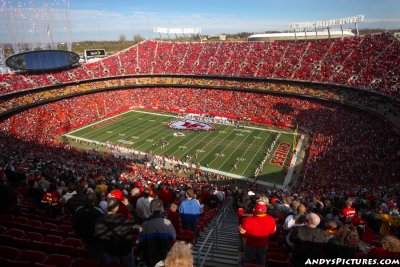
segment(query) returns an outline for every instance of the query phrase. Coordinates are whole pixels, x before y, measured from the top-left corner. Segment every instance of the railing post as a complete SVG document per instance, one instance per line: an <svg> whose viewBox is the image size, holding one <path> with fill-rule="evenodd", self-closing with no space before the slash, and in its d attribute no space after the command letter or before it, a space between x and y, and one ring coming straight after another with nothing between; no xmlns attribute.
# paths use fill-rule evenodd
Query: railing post
<svg viewBox="0 0 400 267"><path fill-rule="evenodd" d="M212 230L210 231L205 239L201 245L198 251L196 262L196 266L198 267L202 267L209 254L209 253L211 249L211 258L214 262L215 247L218 247L218 232L222 224L222 220L226 217L227 210L230 206L232 203L232 199L231 197L222 209L221 212L215 221L215 224ZM205 245L210 239L212 241L211 242L207 250L201 263L200 262L200 258L201 252L202 252Z"/></svg>

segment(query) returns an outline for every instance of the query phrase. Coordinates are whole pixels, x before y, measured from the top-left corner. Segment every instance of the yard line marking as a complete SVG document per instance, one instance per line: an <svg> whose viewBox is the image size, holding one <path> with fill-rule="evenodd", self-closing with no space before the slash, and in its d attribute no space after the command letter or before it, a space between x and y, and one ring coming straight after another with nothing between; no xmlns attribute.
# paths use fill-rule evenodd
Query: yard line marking
<svg viewBox="0 0 400 267"><path fill-rule="evenodd" d="M196 141L198 142L190 147L192 147L189 151L191 151L193 147L195 147L200 144L206 142L204 141L207 137L208 138L214 133L211 131L209 131L209 133L199 140L196 140L199 138L190 138L189 136L185 136L185 137L186 138L182 139L186 141L182 144L186 144L192 141ZM170 154L173 154L180 149L176 149ZM184 156L185 152L180 156L178 157ZM186 152L188 153L190 152Z"/></svg>
<svg viewBox="0 0 400 267"><path fill-rule="evenodd" d="M253 143L257 140L258 140L260 139L253 138L253 141L250 146L247 147L247 148L242 155L243 156L247 153L250 147L252 147ZM258 137L260 136L261 132L259 132L257 136ZM219 167L220 169L225 163L225 162ZM233 166L230 170L231 173L233 168L234 168ZM267 138L265 139L268 139L270 135L270 133ZM251 161L248 163L250 164L253 162ZM262 144L263 144L266 142L264 141ZM248 136L249 137L251 134ZM236 165L236 162L235 163Z"/></svg>
<svg viewBox="0 0 400 267"><path fill-rule="evenodd" d="M212 153L213 153L214 150L219 147L220 144L226 140L227 140L228 137L235 133L233 130L232 132L227 135L226 138L222 139L214 146L214 149L213 147L209 153L208 153L203 157L199 160L197 161L200 162L206 158ZM213 143L213 140L212 140L203 148L206 150L205 148L209 145ZM230 142L229 143L233 141L233 140L237 138L238 137L234 137L234 139L230 140ZM215 159L209 163L207 164L211 164Z"/></svg>
<svg viewBox="0 0 400 267"><path fill-rule="evenodd" d="M242 130L231 130L234 125L218 123L213 124L222 126L231 131L229 134L223 134L210 138L213 133L212 131L199 140L198 136L191 135L187 135L183 138L168 138L171 134L170 130L160 130L158 123L163 127L168 118L173 118L182 117L169 114L163 114L146 111L136 110L129 110L109 117L74 130L68 133L69 137L75 139L79 138L92 144L105 142L107 140L98 140L110 137L113 142L117 142L121 140L121 136L125 135L125 139L134 141L140 150L145 147L150 146L149 142L144 142L146 138L157 140L157 137L167 138L169 145L165 147L166 151L172 151L172 154L181 153L194 155L196 149L203 149L211 152L199 153L196 152L197 155L204 155L198 162L202 161L205 159L212 161L208 164L218 163L215 165L220 165L218 168L224 167L230 160L235 161L238 155L242 153L242 157L247 161L239 165L240 169L244 169L244 174L249 170L251 162L255 160L260 151L269 140L271 135L268 135L262 143L262 147L255 146L262 140L257 139L264 134L262 132L268 132L283 133L287 135L294 135L295 133L284 131L274 130L250 126L243 126ZM88 130L87 128L106 122L114 118L121 116L123 119L113 121L105 125ZM211 155L216 152L222 153L228 151L225 160ZM258 133L250 133L245 137L236 136L230 134L242 134L246 133L250 130L254 130L263 131ZM153 150L154 155L163 153L160 147L156 146ZM183 151L179 151L179 146L183 145L190 148ZM227 166L223 169L232 171L233 167ZM82 135L74 136L78 131L83 131ZM152 118L150 116L158 116L161 120ZM107 130L111 130L114 134L107 134ZM255 153L249 163L251 153ZM139 140L134 140L131 136L135 136ZM124 146L131 148L133 147L126 144ZM90 138L83 138L86 136L90 136ZM141 122L137 117L142 118ZM149 134L152 130L155 133ZM192 142L191 146L186 145ZM225 130L222 127L221 132ZM252 140L250 134L254 137Z"/></svg>
<svg viewBox="0 0 400 267"><path fill-rule="evenodd" d="M288 134L292 134L293 135L294 133L283 131L276 130L263 128L260 128L252 126L242 126L245 128L251 129L255 129L264 131L275 132L279 132ZM131 110L134 112L144 113L151 114L159 116L164 116L177 118L180 116L172 115L171 113L171 115L155 113L147 111L137 110ZM234 125L229 125L220 123L216 123L214 122L213 124L223 125L227 126L231 126L234 127ZM271 127L267 125L266 125L266 127Z"/></svg>
<svg viewBox="0 0 400 267"><path fill-rule="evenodd" d="M244 141L248 139L252 134L253 133L248 133L247 137L243 139L241 143L240 142L239 146L236 147L235 151L239 148L240 148ZM224 165L228 160L229 159L232 157L230 156L217 168L220 169L223 165L224 167ZM248 148L252 146L254 142L254 139L253 141L248 147ZM222 152L228 147L227 145L224 150ZM258 135L258 137L260 133L259 131ZM211 166L211 163L210 164Z"/></svg>
<svg viewBox="0 0 400 267"><path fill-rule="evenodd" d="M95 128L92 130L86 133L79 135L82 137L93 134L94 133L98 131L101 132L111 127L110 126L110 125L106 125L103 127ZM68 134L72 134L71 135L77 132L78 131L84 130L86 128L91 126L93 125L89 125L84 127L83 127L68 133ZM126 120L130 120L135 116L133 113L132 115L126 117L122 117L124 118L120 121ZM99 121L101 122L106 121L108 120L102 120L104 121ZM114 116L112 117L118 117L118 115ZM130 112L126 112L124 113L128 113ZM119 114L122 115L124 114ZM110 124L112 125L113 123ZM119 128L121 127L116 127ZM94 125L96 124L92 124ZM103 133L102 135L104 135Z"/></svg>
<svg viewBox="0 0 400 267"><path fill-rule="evenodd" d="M255 129L263 131L275 132L280 133L278 132L282 133L294 135L294 133L292 132L281 131L270 129L260 128L252 126L244 126L244 128Z"/></svg>
<svg viewBox="0 0 400 267"><path fill-rule="evenodd" d="M170 114L155 113L147 111L139 110L130 110L133 112L148 114L150 114L158 116L162 116L169 117L178 118L178 116Z"/></svg>
<svg viewBox="0 0 400 267"><path fill-rule="evenodd" d="M68 133L71 134L72 134L76 132L77 131L79 131L92 126L100 123L111 119L122 115L128 113L132 111L130 110L127 111L122 113L120 113L118 114L107 118L90 124L77 129L70 132Z"/></svg>
<svg viewBox="0 0 400 267"><path fill-rule="evenodd" d="M259 147L259 148L258 152L254 154L253 159L252 157L251 161L252 163L255 157L259 152L260 149L266 146L264 146L264 145L267 140L268 140L271 135L269 135L263 143L263 145ZM250 166L250 163L245 169L243 173L241 174L243 175L245 174L247 170ZM257 167L256 165L255 167Z"/></svg>
<svg viewBox="0 0 400 267"><path fill-rule="evenodd" d="M123 123L117 127L114 126L112 129L114 129L114 133L109 139L108 137L108 141L112 141L116 140L116 136L121 133L124 132L126 132L127 129L132 128L133 123ZM102 129L97 129L88 133L81 135L81 137L88 137L88 135L92 135L94 133L98 130L104 130L108 128L104 128ZM100 134L95 136L98 141L99 139L101 140L105 139L102 137L107 135L104 133ZM147 123L147 122L145 123L141 123L142 127L147 125L151 125L151 123ZM134 119L134 116L130 116L126 119Z"/></svg>

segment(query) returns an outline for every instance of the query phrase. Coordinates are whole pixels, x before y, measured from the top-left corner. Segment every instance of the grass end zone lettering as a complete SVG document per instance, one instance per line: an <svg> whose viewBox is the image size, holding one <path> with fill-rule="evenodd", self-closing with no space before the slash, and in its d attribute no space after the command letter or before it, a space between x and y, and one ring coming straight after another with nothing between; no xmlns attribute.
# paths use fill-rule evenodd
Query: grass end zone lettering
<svg viewBox="0 0 400 267"><path fill-rule="evenodd" d="M270 164L277 165L281 167L283 166L286 159L290 151L290 149L291 145L287 143L280 143L274 154L272 159L270 160Z"/></svg>

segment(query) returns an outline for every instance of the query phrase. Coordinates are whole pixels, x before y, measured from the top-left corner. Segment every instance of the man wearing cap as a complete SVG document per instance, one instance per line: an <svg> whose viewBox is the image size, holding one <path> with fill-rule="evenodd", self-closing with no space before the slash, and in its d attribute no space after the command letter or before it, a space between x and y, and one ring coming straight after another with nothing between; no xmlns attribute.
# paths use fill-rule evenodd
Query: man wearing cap
<svg viewBox="0 0 400 267"><path fill-rule="evenodd" d="M265 265L266 263L265 253L266 253L268 247L268 243L269 235L275 233L276 229L276 223L273 217L267 214L267 205L263 202L257 202L254 209L254 216L245 218L242 223L239 227L239 231L243 237L245 245L245 250L244 263L252 263L254 256L256 261L255 262L256 264Z"/></svg>
<svg viewBox="0 0 400 267"><path fill-rule="evenodd" d="M119 206L119 208L117 212L121 214L125 217L129 219L130 218L132 218L132 215L128 207L126 205L130 203L125 199L123 192L120 190L117 189L110 192L112 193L109 194L109 198L116 198L114 199L118 200Z"/></svg>

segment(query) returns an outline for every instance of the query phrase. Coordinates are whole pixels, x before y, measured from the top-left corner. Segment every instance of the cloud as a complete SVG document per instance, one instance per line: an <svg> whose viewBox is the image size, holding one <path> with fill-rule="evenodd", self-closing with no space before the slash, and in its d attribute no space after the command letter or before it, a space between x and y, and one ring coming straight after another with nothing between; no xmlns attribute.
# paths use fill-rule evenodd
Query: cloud
<svg viewBox="0 0 400 267"><path fill-rule="evenodd" d="M139 10L125 10L120 12L99 10L78 10L70 9L70 25L72 41L91 40L117 40L120 34L125 34L129 40L136 34L141 34L147 37L156 36L153 32L153 27L201 27L203 34L247 32L260 32L268 30L287 30L293 21L284 19L273 19L254 17L250 17L243 15L232 15L220 13L201 13L197 12L189 13L179 13L147 12ZM34 40L33 34L23 34L22 31L32 30L27 26L22 25L34 25L31 23L35 18L38 23L34 31L41 33L36 33L36 38L43 41L46 37L46 24L50 25L52 36L56 42L63 42L68 41L67 32L69 28L66 17L65 9L59 8L51 9L51 16L42 19L43 14L38 10L31 9L21 10L25 14L25 18L20 18L16 25L11 28L10 23L4 23L5 19L16 19L7 15L3 17L0 26L0 38L3 40L10 40L10 29L13 31L14 39L27 40ZM383 19L366 18L365 22L359 25L363 28L369 27L370 28L400 28L400 18L394 16ZM41 27L38 22L42 23Z"/></svg>
<svg viewBox="0 0 400 267"><path fill-rule="evenodd" d="M287 29L290 22L283 20L274 20L251 18L246 18L221 14L191 13L193 14L171 13L166 14L157 12L134 11L127 13L116 13L92 10L71 10L72 28L74 39L78 38L81 39L81 34L85 33L91 35L95 32L108 38L114 32L114 40L122 33L130 36L137 33L146 34L153 31L153 27L180 27L201 27L203 33L219 33L223 32L232 33L244 31L258 32L268 30L280 30Z"/></svg>

